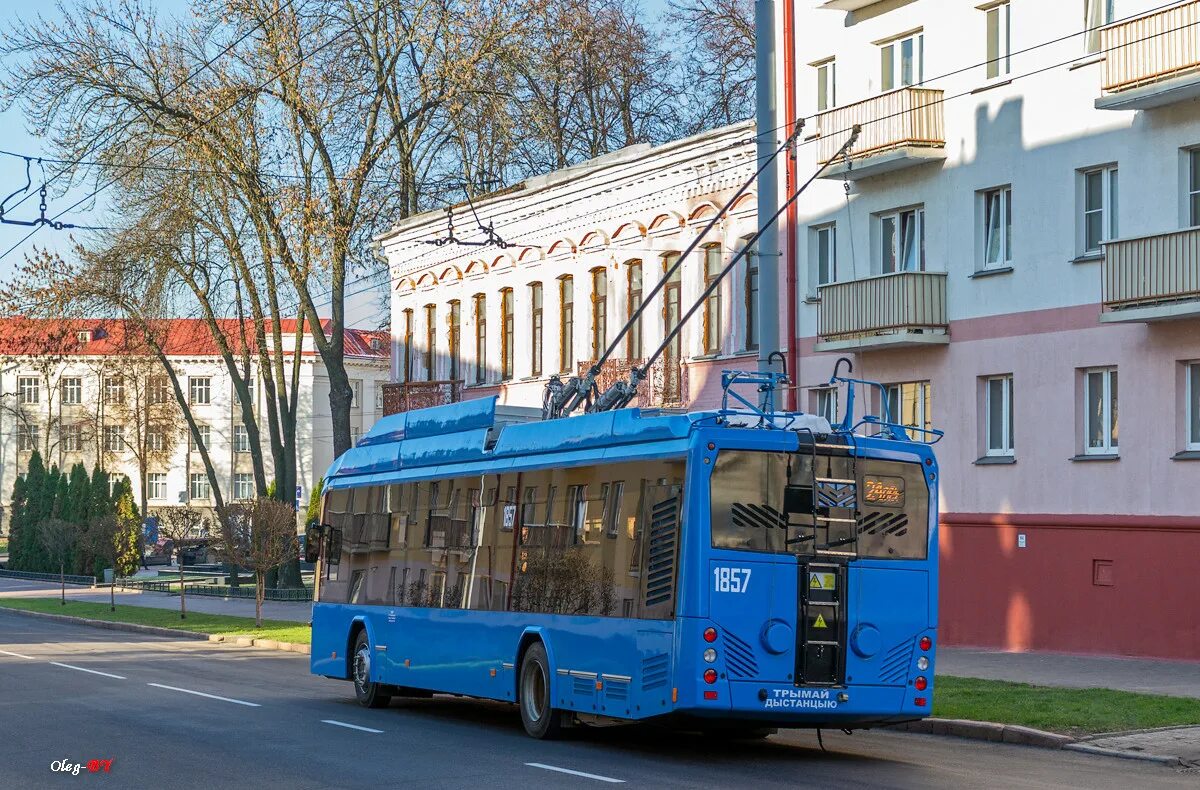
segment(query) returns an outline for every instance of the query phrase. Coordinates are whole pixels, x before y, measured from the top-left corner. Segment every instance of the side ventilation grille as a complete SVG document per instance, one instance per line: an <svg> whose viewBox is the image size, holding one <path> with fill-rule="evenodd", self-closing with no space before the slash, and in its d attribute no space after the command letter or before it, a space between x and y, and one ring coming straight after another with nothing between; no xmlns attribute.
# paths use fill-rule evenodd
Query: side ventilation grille
<svg viewBox="0 0 1200 790"><path fill-rule="evenodd" d="M596 682L589 678L581 677L573 677L573 690L576 695L591 696L594 694L594 683Z"/></svg>
<svg viewBox="0 0 1200 790"><path fill-rule="evenodd" d="M629 684L623 681L610 681L604 682L604 687L606 699L614 701L628 701L628 694Z"/></svg>
<svg viewBox="0 0 1200 790"><path fill-rule="evenodd" d="M751 679L757 676L758 670L753 650L749 644L725 630L724 637L726 649L726 666L730 676Z"/></svg>
<svg viewBox="0 0 1200 790"><path fill-rule="evenodd" d="M646 691L666 686L668 681L669 658L667 654L660 654L643 659L642 666L642 690Z"/></svg>
<svg viewBox="0 0 1200 790"><path fill-rule="evenodd" d="M674 613L674 599L679 527L679 505L680 499L677 495L651 505L650 513L645 567L644 598L644 616L656 619L670 618Z"/></svg>
<svg viewBox="0 0 1200 790"><path fill-rule="evenodd" d="M910 640L892 647L883 657L880 667L880 680L885 683L894 684L902 682L906 679L912 655L913 646Z"/></svg>

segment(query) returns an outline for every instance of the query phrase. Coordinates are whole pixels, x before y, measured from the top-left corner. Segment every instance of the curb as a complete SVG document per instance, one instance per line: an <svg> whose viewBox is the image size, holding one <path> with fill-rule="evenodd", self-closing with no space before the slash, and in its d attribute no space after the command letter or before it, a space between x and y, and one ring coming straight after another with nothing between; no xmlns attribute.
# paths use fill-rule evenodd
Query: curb
<svg viewBox="0 0 1200 790"><path fill-rule="evenodd" d="M282 642L263 638L237 637L160 627L93 619L68 615L32 611L6 607L0 607L0 612L8 612L25 616L119 631L197 640L206 640L213 643L222 643L230 646L251 647L306 654L310 654L310 645Z"/></svg>
<svg viewBox="0 0 1200 790"><path fill-rule="evenodd" d="M1138 752L1111 749L1078 742L1064 745L1064 749L1090 754L1156 763L1174 767L1180 767L1185 764L1179 757L1147 754Z"/></svg>
<svg viewBox="0 0 1200 790"><path fill-rule="evenodd" d="M1077 739L1068 736L1047 732L1024 726L967 720L930 718L896 725L888 728L911 732L938 735L945 735L980 740L1053 749L1060 749L1074 743Z"/></svg>

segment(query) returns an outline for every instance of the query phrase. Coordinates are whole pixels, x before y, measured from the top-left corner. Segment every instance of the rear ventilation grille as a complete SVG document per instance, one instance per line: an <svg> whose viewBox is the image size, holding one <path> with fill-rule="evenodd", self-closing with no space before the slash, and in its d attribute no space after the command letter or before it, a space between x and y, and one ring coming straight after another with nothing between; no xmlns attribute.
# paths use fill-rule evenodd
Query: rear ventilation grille
<svg viewBox="0 0 1200 790"><path fill-rule="evenodd" d="M643 660L642 669L642 687L644 691L666 686L668 680L669 658L667 654L659 654Z"/></svg>
<svg viewBox="0 0 1200 790"><path fill-rule="evenodd" d="M733 503L731 511L731 521L734 526L741 529L768 529L772 528L785 529L787 525L787 517L767 504L753 504Z"/></svg>
<svg viewBox="0 0 1200 790"><path fill-rule="evenodd" d="M859 533L873 535L879 534L898 537L905 535L908 531L908 516L904 513L890 513L875 511L863 515L859 521Z"/></svg>
<svg viewBox="0 0 1200 790"><path fill-rule="evenodd" d="M581 677L573 677L573 690L576 695L592 696L594 689L594 681L589 678Z"/></svg>
<svg viewBox="0 0 1200 790"><path fill-rule="evenodd" d="M629 684L623 681L605 681L604 684L605 695L606 699L613 701L627 701Z"/></svg>
<svg viewBox="0 0 1200 790"><path fill-rule="evenodd" d="M906 679L912 655L913 647L911 641L906 641L895 646L887 652L881 662L880 671L880 680L885 683L893 684L902 682Z"/></svg>
<svg viewBox="0 0 1200 790"><path fill-rule="evenodd" d="M753 650L750 645L727 631L725 631L726 657L726 666L730 676L750 679L757 676L758 670Z"/></svg>

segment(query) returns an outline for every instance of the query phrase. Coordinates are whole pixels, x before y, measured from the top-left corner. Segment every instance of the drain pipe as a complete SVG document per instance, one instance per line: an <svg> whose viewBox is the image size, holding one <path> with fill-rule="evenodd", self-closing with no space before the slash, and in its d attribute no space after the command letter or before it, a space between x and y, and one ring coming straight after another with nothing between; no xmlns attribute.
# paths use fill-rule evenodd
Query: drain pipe
<svg viewBox="0 0 1200 790"><path fill-rule="evenodd" d="M790 411L801 410L799 388L798 287L798 259L797 252L798 202L793 202L788 207L783 227L786 234L784 263L786 267L786 319L784 323L787 333L784 343L787 349L787 369L793 376L785 401ZM797 108L795 56L795 3L790 0L783 5L783 76L784 122L790 126L797 120ZM785 185L788 196L798 187L796 147L799 141L794 141L784 156L786 170Z"/></svg>
<svg viewBox="0 0 1200 790"><path fill-rule="evenodd" d="M758 326L758 370L772 371L770 354L780 349L779 261L781 256L777 224L771 221L778 211L780 203L777 164L764 169L758 179L757 202L758 223L761 234L757 247L759 262L759 279L757 320ZM778 146L777 135L787 135L788 130L782 129L775 88L775 0L755 0L756 145L757 163L760 168L768 161Z"/></svg>

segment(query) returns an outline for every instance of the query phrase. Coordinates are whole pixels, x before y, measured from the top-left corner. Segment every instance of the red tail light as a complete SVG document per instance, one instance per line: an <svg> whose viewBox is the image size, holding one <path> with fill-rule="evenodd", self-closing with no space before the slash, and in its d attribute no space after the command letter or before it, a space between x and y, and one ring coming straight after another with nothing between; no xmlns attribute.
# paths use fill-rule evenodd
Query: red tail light
<svg viewBox="0 0 1200 790"><path fill-rule="evenodd" d="M924 691L927 687L927 679L922 676L918 676L914 682L914 686L917 691Z"/></svg>
<svg viewBox="0 0 1200 790"><path fill-rule="evenodd" d="M706 642L711 643L716 641L717 637L717 632L715 628L709 627L703 633L703 637Z"/></svg>
<svg viewBox="0 0 1200 790"><path fill-rule="evenodd" d="M704 672L703 677L706 683L711 684L715 683L718 677L716 670L712 669L709 669Z"/></svg>
<svg viewBox="0 0 1200 790"><path fill-rule="evenodd" d="M919 646L922 651L929 651L932 646L932 641L930 637L924 635L919 641Z"/></svg>
<svg viewBox="0 0 1200 790"><path fill-rule="evenodd" d="M916 697L914 700L914 704L919 707L925 707L927 703L926 698L922 697Z"/></svg>
<svg viewBox="0 0 1200 790"><path fill-rule="evenodd" d="M705 690L702 697L706 700L718 700L718 692L714 690Z"/></svg>

